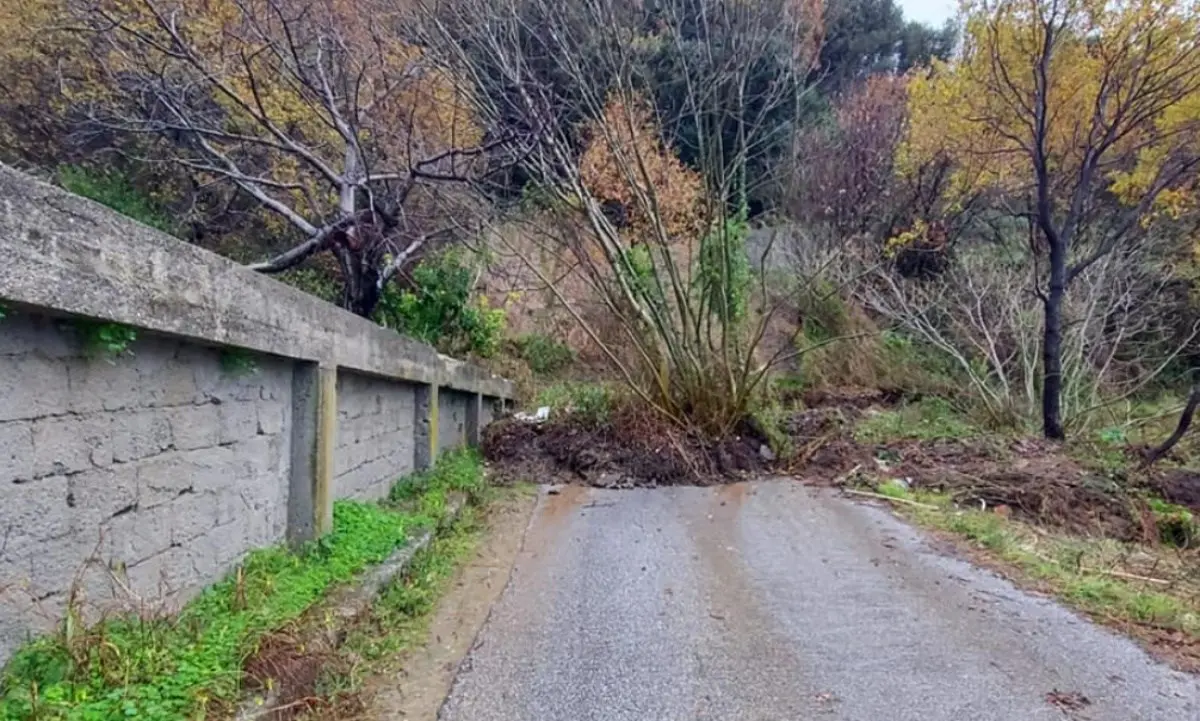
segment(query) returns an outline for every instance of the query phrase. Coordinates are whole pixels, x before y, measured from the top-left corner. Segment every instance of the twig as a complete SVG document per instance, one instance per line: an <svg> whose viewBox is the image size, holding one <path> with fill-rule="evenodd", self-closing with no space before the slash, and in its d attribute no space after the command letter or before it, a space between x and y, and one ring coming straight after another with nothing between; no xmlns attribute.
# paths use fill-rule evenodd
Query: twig
<svg viewBox="0 0 1200 721"><path fill-rule="evenodd" d="M837 486L842 484L861 469L862 464L857 464L851 469L835 478L832 485Z"/></svg>
<svg viewBox="0 0 1200 721"><path fill-rule="evenodd" d="M1174 583L1169 580L1144 576L1117 571L1091 568L1080 567L1080 571L1088 573L1097 573L1120 578L1140 581L1170 586Z"/></svg>
<svg viewBox="0 0 1200 721"><path fill-rule="evenodd" d="M789 462L789 470L795 469L798 466L806 464L816 452L821 448L834 436L836 432L832 431L826 433L807 444L801 452L793 456ZM850 473L846 475L847 477L857 471L862 466L860 465L852 469Z"/></svg>
<svg viewBox="0 0 1200 721"><path fill-rule="evenodd" d="M908 499L895 497L877 493L852 489L843 489L844 494L845 493L890 501L933 510L938 510L941 508L935 505L912 500Z"/></svg>
<svg viewBox="0 0 1200 721"><path fill-rule="evenodd" d="M1095 573L1120 578L1158 584L1160 585L1171 586L1174 582L1170 580L1138 575L1119 571L1096 568L1089 568L1079 565L1076 570L1080 573ZM1042 560L1061 567L1065 565L1061 563L1062 562L1032 550L1033 555Z"/></svg>

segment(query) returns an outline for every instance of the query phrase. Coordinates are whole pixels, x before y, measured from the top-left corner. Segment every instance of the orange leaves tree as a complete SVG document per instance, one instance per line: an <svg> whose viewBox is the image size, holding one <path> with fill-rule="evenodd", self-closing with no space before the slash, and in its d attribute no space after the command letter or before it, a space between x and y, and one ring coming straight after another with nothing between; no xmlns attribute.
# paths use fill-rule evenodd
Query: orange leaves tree
<svg viewBox="0 0 1200 721"><path fill-rule="evenodd" d="M457 76L496 90L476 97L478 113L492 127L514 126L536 129L536 141L522 167L543 196L572 220L544 235L552 251L570 256L620 331L601 334L532 259L525 259L642 400L678 425L716 436L728 433L749 414L765 376L789 351L763 358L758 350L774 308L752 287L744 244L748 189L761 179L752 171L790 141L820 37L819 7L808 1L719 2L715 0L586 0L569 4L551 0L462 0L426 6L427 44Z"/></svg>
<svg viewBox="0 0 1200 721"><path fill-rule="evenodd" d="M62 22L72 24L80 49L89 53L93 92L75 94L74 105L94 129L152 140L160 151L153 160L167 159L201 186L219 185L234 188L272 218L277 234L294 239L284 251L251 266L267 274L286 270L321 252L332 252L342 273L344 307L370 316L389 280L428 244L460 233L464 212L447 211L447 203L465 203L463 192L446 190L479 179L505 140L486 140L467 110L466 86L453 80L405 34L409 16L390 0L61 0Z"/></svg>
<svg viewBox="0 0 1200 721"><path fill-rule="evenodd" d="M964 5L966 20L964 45L954 62L934 64L933 72L915 77L908 87L910 123L898 159L902 172L909 172L939 155L953 159L953 174L945 193L949 205L984 188L1004 197L1001 210L1026 225L1037 296L1043 316L1041 406L1043 433L1052 439L1065 436L1062 416L1064 300L1073 283L1100 259L1149 239L1162 221L1193 209L1200 159L1200 6L1190 0L972 0Z"/></svg>

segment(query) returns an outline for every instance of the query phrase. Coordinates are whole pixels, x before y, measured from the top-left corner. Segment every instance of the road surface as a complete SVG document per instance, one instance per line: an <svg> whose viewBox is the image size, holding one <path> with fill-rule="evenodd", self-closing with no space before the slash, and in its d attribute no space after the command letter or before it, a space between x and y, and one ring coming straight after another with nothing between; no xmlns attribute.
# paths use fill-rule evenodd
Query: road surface
<svg viewBox="0 0 1200 721"><path fill-rule="evenodd" d="M766 481L718 488L672 488L620 491L574 488L541 497L508 586L461 667L438 718L444 721L808 721L1035 721L1071 718L1090 721L1200 721L1200 686L1195 679L1153 662L1133 643L1080 618L1049 600L1025 594L992 574L936 552L917 533L885 511L792 482ZM1077 702L1073 710L1046 700L1053 691Z"/></svg>

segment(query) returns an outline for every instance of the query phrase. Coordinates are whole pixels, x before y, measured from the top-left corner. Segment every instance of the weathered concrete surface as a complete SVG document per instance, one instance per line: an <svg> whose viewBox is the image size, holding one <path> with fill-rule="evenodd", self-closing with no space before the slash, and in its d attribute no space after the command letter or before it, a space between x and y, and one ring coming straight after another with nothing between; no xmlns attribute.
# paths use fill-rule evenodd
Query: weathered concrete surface
<svg viewBox="0 0 1200 721"><path fill-rule="evenodd" d="M1053 690L1082 693L1093 702L1075 717L1092 721L1182 721L1200 718L1200 688L1196 680L1153 662L1131 642L1083 620L1049 600L1030 596L988 573L932 551L915 532L880 509L862 506L788 481L714 489L680 488L626 491L572 489L542 499L509 587L463 665L439 717L444 721L663 721L703 719L750 721L837 719L848 721L1056 721L1067 717L1044 698Z"/></svg>
<svg viewBox="0 0 1200 721"><path fill-rule="evenodd" d="M208 343L238 347L295 359L312 360L365 373L423 383L431 383L496 397L512 397L512 384L476 366L439 355L433 349L193 245L184 243L91 202L0 164L0 299L139 327Z"/></svg>
<svg viewBox="0 0 1200 721"><path fill-rule="evenodd" d="M45 630L60 616L72 585L80 585L87 603L102 606L111 600L154 608L177 601L199 586L217 579L250 549L279 542L286 527L291 446L292 362L268 356L255 357L256 372L240 375L225 371L219 351L153 335L139 338L122 357L110 359L87 357L72 326L45 318L13 313L0 322L0 663L27 633ZM118 584L103 567L113 568Z"/></svg>
<svg viewBox="0 0 1200 721"><path fill-rule="evenodd" d="M373 500L385 497L397 478L412 471L414 466L415 385L347 373L340 375L338 383L338 425L334 484L339 496Z"/></svg>
<svg viewBox="0 0 1200 721"><path fill-rule="evenodd" d="M0 665L25 636L53 627L75 587L93 604L113 595L141 610L165 610L229 571L248 550L282 540L303 543L331 529L334 498L380 498L401 475L432 463L438 451L462 445L483 420L478 413L466 423L466 399L511 399L511 383L185 242L179 241L98 205L0 165L0 301L7 311L0 321ZM74 329L80 320L118 323L138 330L139 342L118 359L85 357ZM252 373L228 372L221 347L249 354L258 368ZM448 410L440 423L433 403L443 391Z"/></svg>
<svg viewBox="0 0 1200 721"><path fill-rule="evenodd" d="M451 390L443 389L439 391L438 428L437 440L439 452L460 446L467 442L467 427L468 405L474 398L474 394L458 392Z"/></svg>

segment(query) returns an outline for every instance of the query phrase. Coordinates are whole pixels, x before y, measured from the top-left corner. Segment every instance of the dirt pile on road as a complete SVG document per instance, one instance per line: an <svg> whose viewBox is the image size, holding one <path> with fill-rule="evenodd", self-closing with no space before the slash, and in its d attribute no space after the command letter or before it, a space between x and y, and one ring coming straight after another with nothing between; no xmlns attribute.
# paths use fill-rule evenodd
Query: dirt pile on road
<svg viewBox="0 0 1200 721"><path fill-rule="evenodd" d="M725 483L764 473L786 474L816 484L852 485L898 478L912 488L949 494L959 506L993 509L1039 525L1078 534L1137 541L1153 540L1157 530L1138 488L1144 486L1169 501L1200 510L1200 483L1194 473L1173 470L1121 481L1070 456L1061 445L1039 439L986 436L872 443L856 438L854 429L863 416L895 405L899 399L882 391L823 391L804 394L804 409L793 412L778 425L791 451L778 459L769 449L766 430L749 426L720 443L698 438L631 408L617 408L603 424L569 413L539 423L508 418L489 425L482 448L500 482L576 483L611 488Z"/></svg>
<svg viewBox="0 0 1200 721"><path fill-rule="evenodd" d="M707 441L673 428L646 415L618 409L607 423L595 423L569 414L540 423L508 418L491 423L484 433L483 451L492 468L494 478L499 482L578 483L609 488L651 487L666 485L713 485L742 479L748 474L765 470L771 456L751 430L718 442Z"/></svg>

